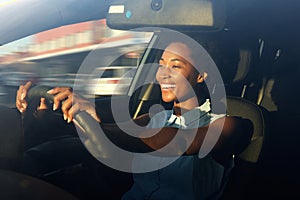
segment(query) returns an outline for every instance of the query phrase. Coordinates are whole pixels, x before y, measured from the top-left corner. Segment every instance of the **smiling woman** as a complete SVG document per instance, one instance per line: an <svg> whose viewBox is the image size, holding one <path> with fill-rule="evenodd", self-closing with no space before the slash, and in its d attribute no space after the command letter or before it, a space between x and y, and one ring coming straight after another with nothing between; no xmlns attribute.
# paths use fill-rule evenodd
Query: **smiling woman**
<svg viewBox="0 0 300 200"><path fill-rule="evenodd" d="M222 199L299 199L299 163L296 158L299 154L299 136L296 125L300 118L297 103L299 87L296 83L299 69L300 2L292 0L223 0L143 0L63 0L0 0L0 52L6 51L1 58L0 75L5 91L1 89L1 97L17 104L1 107L0 118L1 126L0 163L2 168L29 174L67 190L81 199L116 199L136 197L142 199L205 199L218 196ZM87 67L88 74L98 79L96 68L104 66L129 66L114 62L117 53L135 57L136 46L125 45L110 33L128 29L118 39L145 44L140 57L134 60L134 76L130 76L129 90L119 95L97 98L93 92L88 99L83 91L92 80L75 71ZM11 48L9 43L33 34L63 26L57 33L65 36L34 47L35 55L23 51L24 43L20 42L15 54L6 54ZM102 54L95 53L99 50L85 44L92 38L100 42L104 39L117 48L116 53L104 44ZM36 82L43 80L48 86L26 84L29 68L39 75ZM65 32L65 26L86 22L94 28L88 30L81 25L71 34ZM111 31L97 20L106 18L109 26L119 30ZM151 40L144 40L145 36L134 33L151 32ZM175 31L186 36L181 40L172 35ZM37 92L35 97L30 96L36 88L45 88L43 92ZM69 84L62 87L56 75ZM18 92L16 85L8 84L10 80L21 85ZM71 49L75 44L82 50L89 50L84 52ZM53 47L60 48L65 51L53 53ZM13 165L4 165L7 160L13 158ZM16 74L22 83L16 81L10 74ZM108 84L100 84L99 89L107 89ZM17 184L24 186L24 181L18 179ZM23 195L16 188L12 193ZM0 187L4 192L7 188L5 184ZM74 81L78 84L69 83L69 77ZM114 83L118 81L114 79L106 83ZM40 97L46 98L39 102ZM27 187L22 189L30 191Z"/></svg>
<svg viewBox="0 0 300 200"><path fill-rule="evenodd" d="M212 113L209 99L205 99L207 94L203 94L201 90L196 90L196 85L204 83L207 73L203 71L199 72L193 67L198 65L194 56L195 49L182 42L172 42L166 48L160 59L160 67L156 73L156 77L161 87L162 99L166 102L174 102L173 109L160 112L150 118L148 114L137 117L134 121L125 122L121 124L126 130L120 128L121 123L112 124L101 123L101 117L90 102L66 87L59 87L49 90L48 94L53 95L53 110L61 109L65 120L69 122L73 121L78 125L76 114L84 111L98 122L104 131L105 135L121 148L126 150L130 154L137 152L137 156L133 156L132 162L124 157L124 151L119 151L125 163L129 163L129 167L126 172L143 172L134 176L135 182L129 192L124 195L123 199L141 198L164 199L167 193L174 199L205 199L210 196L218 196L224 180L232 167L232 154L238 153L248 145L252 134L252 125L246 120L233 117L228 117L223 114L216 114ZM87 137L84 142L86 146L95 157L101 161L115 159L114 150L99 133L89 132L90 126L83 132ZM30 82L19 87L16 100L16 106L24 114L27 107L26 95L31 84ZM202 148L202 142L209 141L209 145L213 150L204 155L197 154ZM131 137L134 131L133 123L137 123L145 129L135 137ZM116 166L104 163L119 170L124 169L123 161ZM158 180L157 185L149 186L154 180ZM197 191L193 191L193 184L197 184ZM177 178L176 173L186 174ZM143 154L152 152L150 157ZM151 161L153 168L147 166ZM212 135L219 136L212 140Z"/></svg>
<svg viewBox="0 0 300 200"><path fill-rule="evenodd" d="M161 87L162 93L162 97L163 101L167 102L174 101L179 103L183 101L188 98L192 97L197 98L194 94L194 90L190 93L189 87L195 87L199 83L204 83L207 76L207 72L202 72L202 74L197 73L197 69L192 66L191 62L196 62L191 59L192 54L191 50L184 44L180 43L174 43L167 47L167 48L160 60L160 66L157 72L156 77ZM189 110L198 104L197 102L193 103L190 102L188 107L183 105L178 106L174 105L174 107L181 107ZM184 89L180 89L178 94L176 85ZM203 98L199 101L201 102L205 101ZM207 94L204 95L200 94L205 98ZM184 92L183 94L179 93ZM172 79L169 78L172 77Z"/></svg>

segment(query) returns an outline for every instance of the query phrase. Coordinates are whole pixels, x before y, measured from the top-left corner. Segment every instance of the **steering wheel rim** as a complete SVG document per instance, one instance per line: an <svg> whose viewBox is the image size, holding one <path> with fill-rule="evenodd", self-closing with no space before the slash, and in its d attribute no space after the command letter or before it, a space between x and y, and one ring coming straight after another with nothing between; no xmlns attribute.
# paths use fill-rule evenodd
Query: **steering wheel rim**
<svg viewBox="0 0 300 200"><path fill-rule="evenodd" d="M74 115L74 121L77 122L73 124L80 126L76 126L77 132L81 140L88 151L96 157L107 158L109 157L108 152L109 154L109 151L105 151L107 144L103 141L102 137L100 137L102 133L99 130L100 126L98 122L91 116L86 112L84 111L80 111ZM29 89L27 95L27 99L29 103L33 103L31 102L36 99L44 98L51 104L53 104L54 95L52 95L46 92L48 91L53 88L53 87L42 85L35 85Z"/></svg>

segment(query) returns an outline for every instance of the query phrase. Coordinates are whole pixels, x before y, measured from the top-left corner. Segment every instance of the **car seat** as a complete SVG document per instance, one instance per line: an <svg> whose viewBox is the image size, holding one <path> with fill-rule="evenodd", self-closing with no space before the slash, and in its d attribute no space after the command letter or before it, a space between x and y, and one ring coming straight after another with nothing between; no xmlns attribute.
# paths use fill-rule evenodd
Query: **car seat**
<svg viewBox="0 0 300 200"><path fill-rule="evenodd" d="M253 133L252 138L250 143L243 152L238 155L234 155L235 166L231 172L229 179L227 183L224 187L224 191L221 199L225 200L228 199L247 199L250 197L254 187L253 183L259 178L259 167L260 163L264 156L266 145L268 143L269 121L269 115L267 110L260 106L248 100L239 97L231 96L227 96L227 114L231 116L236 116L248 119L253 123Z"/></svg>

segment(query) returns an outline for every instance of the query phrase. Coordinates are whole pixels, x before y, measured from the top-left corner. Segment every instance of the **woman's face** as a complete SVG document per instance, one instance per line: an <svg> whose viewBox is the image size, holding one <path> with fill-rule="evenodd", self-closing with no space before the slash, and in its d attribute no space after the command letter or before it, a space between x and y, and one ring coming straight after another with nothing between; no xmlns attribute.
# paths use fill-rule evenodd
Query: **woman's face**
<svg viewBox="0 0 300 200"><path fill-rule="evenodd" d="M183 43L171 43L165 50L159 62L159 66L160 65L156 74L156 78L161 87L162 97L163 101L170 102L174 101L176 102L181 101L179 102L185 101L195 96L194 92L192 88L199 82L204 81L204 78L199 74L188 60L192 60L191 56L192 54L191 50Z"/></svg>

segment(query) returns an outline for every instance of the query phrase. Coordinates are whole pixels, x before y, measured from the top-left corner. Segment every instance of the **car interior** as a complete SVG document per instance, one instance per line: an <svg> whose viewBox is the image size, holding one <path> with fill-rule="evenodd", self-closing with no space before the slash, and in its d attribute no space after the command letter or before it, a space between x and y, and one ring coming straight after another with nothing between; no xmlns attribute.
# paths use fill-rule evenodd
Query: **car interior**
<svg viewBox="0 0 300 200"><path fill-rule="evenodd" d="M209 54L217 66L223 81L214 85L214 93L220 104L225 105L227 114L248 119L252 122L254 128L250 144L239 155L234 155L235 166L227 181L225 180L217 199L258 199L262 198L279 199L297 199L299 184L298 136L296 127L299 117L298 99L299 55L299 30L298 25L300 19L297 15L300 3L291 1L269 0L240 1L234 0L223 1L211 0L149 0L145 1L129 0L99 1L103 4L99 10L91 8L99 6L98 2L90 0L86 3L81 2L65 14L67 20L59 24L49 21L42 25L37 22L35 28L27 31L28 35L32 33L63 25L102 18L106 18L107 25L110 29L150 32L154 33L145 51L133 78L127 94L94 99L97 111L104 123L116 122L112 106L116 105L119 112L128 110L131 118L147 113L153 105L160 104L166 109L171 109L173 104L162 102L159 87L155 80L158 59L162 53L161 41L168 39L173 32L186 35L201 45ZM94 121L81 112L76 116L81 125L88 130L88 139L92 141L92 146L84 145L73 123L65 125L60 111L35 112L40 96L47 96L50 105L53 98L45 93L50 86L38 87L32 89L29 95L30 105L27 113L21 116L15 107L0 106L1 119L0 124L2 130L0 135L1 141L0 156L1 170L8 170L25 174L54 185L73 195L70 199L119 199L130 187L133 181L130 173L115 170L98 161L93 155L93 143L98 144L97 136L93 142L97 131L91 128ZM13 29L16 35L6 35L0 42L4 45L10 41L22 37ZM54 192L48 198L56 197L61 200L61 195L68 199L64 194ZM225 89L226 98L217 96L219 90ZM61 3L67 11L70 4L69 0ZM81 6L83 17L74 17ZM21 199L30 199L35 195L32 194ZM159 112L151 108L151 112ZM6 184L1 182L0 188ZM30 12L25 8L24 13Z"/></svg>

